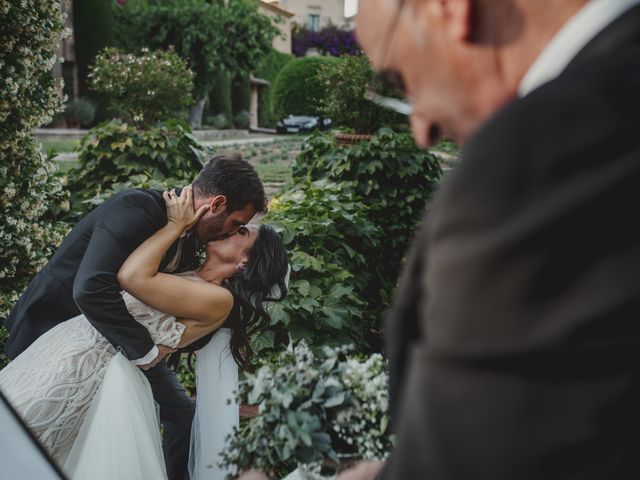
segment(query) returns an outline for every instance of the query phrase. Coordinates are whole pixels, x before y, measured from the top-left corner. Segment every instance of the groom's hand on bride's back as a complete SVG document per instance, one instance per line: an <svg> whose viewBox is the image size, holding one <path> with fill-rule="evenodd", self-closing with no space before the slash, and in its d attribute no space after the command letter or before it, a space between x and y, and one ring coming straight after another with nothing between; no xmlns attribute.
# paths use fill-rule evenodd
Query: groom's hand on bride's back
<svg viewBox="0 0 640 480"><path fill-rule="evenodd" d="M163 360L165 356L176 351L178 349L162 345L157 345L158 350L158 354L154 360L147 364L142 365L138 365L139 368L146 371L156 366Z"/></svg>

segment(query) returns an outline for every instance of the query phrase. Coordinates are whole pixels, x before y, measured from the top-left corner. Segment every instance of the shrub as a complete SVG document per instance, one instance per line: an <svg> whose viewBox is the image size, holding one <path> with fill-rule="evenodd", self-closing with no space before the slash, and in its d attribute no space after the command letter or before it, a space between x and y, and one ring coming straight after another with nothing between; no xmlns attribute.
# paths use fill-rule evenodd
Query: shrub
<svg viewBox="0 0 640 480"><path fill-rule="evenodd" d="M387 96L392 96L398 93L384 87L372 69L367 57L346 55L336 61L322 66L317 75L317 81L325 86L326 93L321 99L320 111L327 117L333 119L333 124L353 129L358 133L372 133L385 126L407 125L407 118L388 109L382 107L364 98L368 87Z"/></svg>
<svg viewBox="0 0 640 480"><path fill-rule="evenodd" d="M312 469L319 473L323 463L332 462L335 468L323 474L334 473L341 456L348 456L360 459L384 459L392 447L393 440L388 427L389 422L386 361L377 353L363 360L345 357L349 348L325 348L316 353L312 352L303 341L281 353L273 364L261 367L256 374L248 374L239 384L238 401L259 405L259 414L236 429L223 453L223 464L237 471L255 468L265 471L280 479L297 466L315 464Z"/></svg>
<svg viewBox="0 0 640 480"><path fill-rule="evenodd" d="M84 98L79 98L69 103L65 108L64 113L67 123L85 126L91 123L95 119L96 108L95 104L89 100Z"/></svg>
<svg viewBox="0 0 640 480"><path fill-rule="evenodd" d="M255 350L281 349L290 340L307 339L312 347L353 342L359 351L369 352L381 349L381 316L394 290L403 257L421 218L426 203L437 185L441 172L437 159L426 151L417 148L409 134L399 134L383 128L372 141L345 147L338 147L332 135L317 134L307 140L293 166L293 186L273 199L265 221L273 224L282 234L291 259L292 273L289 295L284 301L271 307L273 323L270 329L254 339Z"/></svg>
<svg viewBox="0 0 640 480"><path fill-rule="evenodd" d="M40 2L27 0L19 2L4 2L0 8L0 117L0 228L0 320L4 320L31 277L42 267L61 239L66 228L64 224L54 221L51 207L64 201L65 196L61 186L53 174L54 164L40 153L40 144L32 134L35 128L51 121L54 114L61 110L62 102L58 96L50 71L56 60L54 50L65 30L59 2ZM7 332L0 326L0 369L6 362L3 345Z"/></svg>
<svg viewBox="0 0 640 480"><path fill-rule="evenodd" d="M164 188L183 185L191 182L202 166L203 160L211 153L198 142L184 122L175 120L146 130L140 130L129 124L116 121L104 123L94 128L81 140L79 148L79 166L69 172L69 188L73 192L71 218L78 219L114 192L126 187L155 188Z"/></svg>
<svg viewBox="0 0 640 480"><path fill-rule="evenodd" d="M302 149L293 166L293 176L299 182L323 178L338 182L346 182L351 184L357 197L369 206L368 215L380 228L384 236L385 256L391 255L395 263L402 257L421 217L425 206L437 186L442 174L437 157L425 150L416 147L410 133L396 133L388 129L380 129L372 140L345 147L338 146L333 136L326 134L317 134L307 139L303 144Z"/></svg>
<svg viewBox="0 0 640 480"><path fill-rule="evenodd" d="M239 129L249 129L250 125L250 113L245 110L238 113L234 116L234 126Z"/></svg>
<svg viewBox="0 0 640 480"><path fill-rule="evenodd" d="M263 127L275 128L278 118L274 112L273 102L272 98L277 76L284 66L291 61L293 57L291 55L272 50L269 54L264 57L256 69L256 77L266 80L271 83L267 88L263 88L260 92L258 109L259 125Z"/></svg>
<svg viewBox="0 0 640 480"><path fill-rule="evenodd" d="M363 296L371 309L383 309L394 288L403 257L418 225L427 202L437 186L442 174L437 158L425 150L417 148L409 133L395 133L388 129L381 129L373 140L346 147L338 147L333 136L325 134L317 134L307 139L292 168L294 181L301 183L323 178L339 183L352 190L354 200L368 206L365 212L370 222L376 225L379 235L375 240L376 248L365 250L368 261L368 270L377 273L377 278L372 278Z"/></svg>
<svg viewBox="0 0 640 480"><path fill-rule="evenodd" d="M220 113L220 114L214 116L212 120L212 125L217 129L226 129L230 128L231 124L230 120L229 119L224 113Z"/></svg>
<svg viewBox="0 0 640 480"><path fill-rule="evenodd" d="M365 338L371 318L367 317L366 304L361 293L368 283L367 253L378 248L376 240L379 236L377 229L368 219L365 205L355 200L349 187L323 180L312 182L300 183L271 200L270 209L264 220L280 231L289 254L292 270L289 294L284 301L270 306L272 327L253 340L256 350L278 349L288 344L290 338L294 340L307 339L312 346L337 345L354 341L359 348L366 349Z"/></svg>
<svg viewBox="0 0 640 480"><path fill-rule="evenodd" d="M231 81L227 72L220 70L214 76L214 80L213 87L209 94L209 111L215 115L223 114L229 121L232 117L231 86Z"/></svg>
<svg viewBox="0 0 640 480"><path fill-rule="evenodd" d="M337 60L333 57L325 57L318 56L294 59L285 65L276 78L273 93L273 98L276 115L280 118L289 115L320 115L321 99L326 96L331 87L325 83L318 82L316 76L322 66L334 63Z"/></svg>
<svg viewBox="0 0 640 480"><path fill-rule="evenodd" d="M126 121L139 125L149 126L166 119L176 117L179 110L189 105L192 101L191 95L194 75L184 60L172 51L150 51L143 49L139 55L125 54L114 48L108 48L98 55L89 77L92 88L108 97L111 109L118 114Z"/></svg>

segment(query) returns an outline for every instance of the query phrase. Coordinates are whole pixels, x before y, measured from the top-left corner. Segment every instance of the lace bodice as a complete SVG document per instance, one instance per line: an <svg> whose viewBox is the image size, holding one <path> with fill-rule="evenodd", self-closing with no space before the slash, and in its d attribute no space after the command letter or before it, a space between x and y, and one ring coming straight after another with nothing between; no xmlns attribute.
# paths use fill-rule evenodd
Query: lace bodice
<svg viewBox="0 0 640 480"><path fill-rule="evenodd" d="M123 290L122 295L128 310L131 315L148 330L155 344L173 347L177 346L186 327L182 323L178 322L174 316L168 315L153 308L143 303L139 300ZM204 281L193 271L177 274L186 279L194 281Z"/></svg>
<svg viewBox="0 0 640 480"><path fill-rule="evenodd" d="M0 388L34 433L56 461L63 465L91 402L102 381L107 366L117 350L92 325L82 314L57 325L44 333L28 348L6 367L0 371ZM154 343L172 347L177 346L186 327L171 316L153 309L124 291L123 298L131 315L149 331ZM191 281L205 281L193 272L187 272L179 275Z"/></svg>

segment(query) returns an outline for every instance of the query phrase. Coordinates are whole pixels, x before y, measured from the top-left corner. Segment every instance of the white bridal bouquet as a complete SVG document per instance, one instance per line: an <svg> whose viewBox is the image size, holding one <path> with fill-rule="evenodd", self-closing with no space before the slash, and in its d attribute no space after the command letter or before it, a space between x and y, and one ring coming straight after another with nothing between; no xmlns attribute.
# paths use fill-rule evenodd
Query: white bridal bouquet
<svg viewBox="0 0 640 480"><path fill-rule="evenodd" d="M334 474L343 466L357 460L385 458L392 447L393 441L389 429L387 361L378 353L365 358L350 355L350 346L333 348L327 347L315 354L303 341L295 346L291 345L273 364L264 365L254 374L249 374L240 382L238 394L240 402L259 406L259 414L255 417L244 420L229 441L223 455L223 465L234 468L238 471L254 468L264 471L279 479L296 468L295 478L317 478Z"/></svg>

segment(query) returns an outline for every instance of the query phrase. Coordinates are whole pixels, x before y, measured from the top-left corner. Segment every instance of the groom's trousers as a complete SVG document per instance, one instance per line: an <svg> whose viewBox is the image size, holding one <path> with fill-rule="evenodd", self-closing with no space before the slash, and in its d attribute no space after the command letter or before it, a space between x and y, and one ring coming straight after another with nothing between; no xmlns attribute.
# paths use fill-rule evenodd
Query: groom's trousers
<svg viewBox="0 0 640 480"><path fill-rule="evenodd" d="M186 477L190 443L190 435L192 422L195 412L195 402L189 398L184 388L177 379L175 373L162 361L157 367L144 372L151 386L154 398L160 407L160 418L163 428L163 448L166 466L169 480L182 480Z"/></svg>

